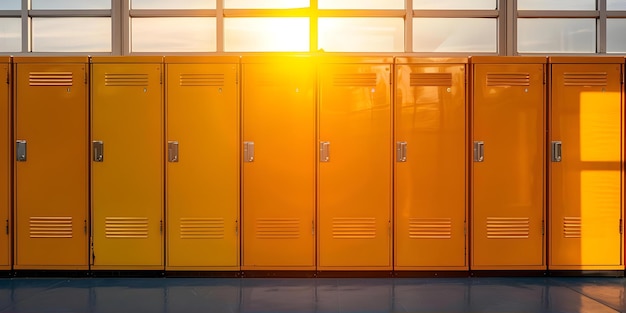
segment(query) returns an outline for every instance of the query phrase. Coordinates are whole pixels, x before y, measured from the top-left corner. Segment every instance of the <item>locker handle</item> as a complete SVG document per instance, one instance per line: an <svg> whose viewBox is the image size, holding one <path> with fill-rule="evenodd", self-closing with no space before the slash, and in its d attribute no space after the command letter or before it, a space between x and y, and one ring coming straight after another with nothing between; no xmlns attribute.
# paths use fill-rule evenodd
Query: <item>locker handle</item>
<svg viewBox="0 0 626 313"><path fill-rule="evenodd" d="M104 146L103 141L93 141L93 161L96 162L103 162L104 152Z"/></svg>
<svg viewBox="0 0 626 313"><path fill-rule="evenodd" d="M320 161L323 162L329 162L330 160L330 142L326 141L322 141L321 143L320 141Z"/></svg>
<svg viewBox="0 0 626 313"><path fill-rule="evenodd" d="M18 162L25 162L27 159L27 141L25 140L17 140L16 143L16 158Z"/></svg>
<svg viewBox="0 0 626 313"><path fill-rule="evenodd" d="M552 141L552 162L561 162L562 160L562 142L560 141Z"/></svg>
<svg viewBox="0 0 626 313"><path fill-rule="evenodd" d="M407 160L407 142L397 142L396 144L396 148L397 162L406 162Z"/></svg>
<svg viewBox="0 0 626 313"><path fill-rule="evenodd" d="M179 145L178 141L168 141L168 161L171 162L178 162L178 145Z"/></svg>
<svg viewBox="0 0 626 313"><path fill-rule="evenodd" d="M474 145L473 149L474 155L474 162L484 162L484 142L482 141L474 141Z"/></svg>
<svg viewBox="0 0 626 313"><path fill-rule="evenodd" d="M254 162L255 153L254 148L254 142L250 141L246 141L245 143L244 141L244 161L247 162Z"/></svg>

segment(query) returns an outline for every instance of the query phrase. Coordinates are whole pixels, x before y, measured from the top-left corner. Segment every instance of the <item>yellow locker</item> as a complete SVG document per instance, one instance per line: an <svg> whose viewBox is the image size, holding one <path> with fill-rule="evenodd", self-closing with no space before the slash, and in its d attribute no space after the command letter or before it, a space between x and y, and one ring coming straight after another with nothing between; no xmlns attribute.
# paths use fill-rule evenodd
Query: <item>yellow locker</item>
<svg viewBox="0 0 626 313"><path fill-rule="evenodd" d="M549 217L550 223L549 252L551 269L598 270L623 270L622 208L622 150L623 118L621 81L623 57L554 57L550 60L551 74L550 123L550 196Z"/></svg>
<svg viewBox="0 0 626 313"><path fill-rule="evenodd" d="M545 270L544 218L545 198L545 108L545 57L476 57L472 60L474 68L472 138L473 143L472 210L471 267L476 270L514 270L518 269L533 270Z"/></svg>
<svg viewBox="0 0 626 313"><path fill-rule="evenodd" d="M466 237L467 191L466 120L466 84L467 58L441 59L397 58L395 68L395 136L396 146L395 161L395 270L467 270Z"/></svg>
<svg viewBox="0 0 626 313"><path fill-rule="evenodd" d="M166 57L166 89L168 162L166 175L167 239L167 270L197 270L201 269L224 270L239 270L239 145L240 141L239 132L238 73L239 57Z"/></svg>
<svg viewBox="0 0 626 313"><path fill-rule="evenodd" d="M92 174L91 178L93 238L91 256L92 269L164 269L164 219L164 117L162 81L162 57L92 57L92 64L91 120L92 126Z"/></svg>
<svg viewBox="0 0 626 313"><path fill-rule="evenodd" d="M7 270L11 268L11 225L10 221L12 192L11 180L12 160L12 121L10 95L10 85L11 73L10 69L11 61L11 57L0 57L0 75L4 74L7 78L6 83L0 87L0 125L3 125L0 129L0 147L2 147L0 155L0 270Z"/></svg>
<svg viewBox="0 0 626 313"><path fill-rule="evenodd" d="M315 270L315 242L314 237L315 185L315 66L310 57L260 57L250 56L242 59L243 160L243 194L242 199L243 233L242 270L260 269L291 270Z"/></svg>
<svg viewBox="0 0 626 313"><path fill-rule="evenodd" d="M388 58L337 58L320 60L319 139L319 170L318 219L319 223L318 256L318 268L322 270L388 270L392 268L391 255L392 233L391 217L392 209L392 181L393 159L391 95L392 77L392 60Z"/></svg>
<svg viewBox="0 0 626 313"><path fill-rule="evenodd" d="M15 61L15 206L15 255L14 264L16 269L68 269L79 270L88 268L88 125L88 57L43 58L17 57Z"/></svg>

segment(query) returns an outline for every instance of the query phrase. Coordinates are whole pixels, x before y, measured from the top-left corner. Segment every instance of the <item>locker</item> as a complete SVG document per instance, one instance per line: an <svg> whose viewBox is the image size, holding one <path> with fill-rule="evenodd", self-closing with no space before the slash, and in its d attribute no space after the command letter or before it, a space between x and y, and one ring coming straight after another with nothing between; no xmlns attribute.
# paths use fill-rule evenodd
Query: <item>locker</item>
<svg viewBox="0 0 626 313"><path fill-rule="evenodd" d="M83 270L88 268L88 126L88 57L51 57L47 58L15 57L15 64L15 175L15 250L14 269L60 269Z"/></svg>
<svg viewBox="0 0 626 313"><path fill-rule="evenodd" d="M167 269L174 270L208 269L215 270L239 270L239 141L239 128L238 75L239 57L166 57L167 153L166 193L167 209Z"/></svg>
<svg viewBox="0 0 626 313"><path fill-rule="evenodd" d="M550 269L575 270L623 270L622 207L622 136L623 132L622 79L623 58L615 57L551 57L550 61L551 75L550 116L549 133L551 152L549 167L550 181L549 230L549 265Z"/></svg>
<svg viewBox="0 0 626 313"><path fill-rule="evenodd" d="M466 249L467 183L466 128L467 124L466 99L467 58L442 59L408 58L397 58L395 68L395 143L395 260L394 269L399 270L468 270Z"/></svg>
<svg viewBox="0 0 626 313"><path fill-rule="evenodd" d="M315 270L315 150L315 67L310 57L251 57L242 57L242 64L243 162L243 194L242 198L243 230L242 269L306 270Z"/></svg>
<svg viewBox="0 0 626 313"><path fill-rule="evenodd" d="M392 228L391 222L392 202L392 180L393 160L391 95L392 77L392 60L388 58L338 58L320 60L319 137L319 170L318 219L319 223L318 254L318 268L322 270L388 270L392 268L391 258Z"/></svg>
<svg viewBox="0 0 626 313"><path fill-rule="evenodd" d="M545 270L544 218L545 200L545 107L545 70L546 58L536 57L474 57L472 61L474 69L472 132L473 149L472 176L472 209L471 268L477 270Z"/></svg>
<svg viewBox="0 0 626 313"><path fill-rule="evenodd" d="M92 268L97 270L140 269L164 269L164 219L164 117L162 81L162 57L92 57L92 118L92 174L91 178L93 238L91 256Z"/></svg>
<svg viewBox="0 0 626 313"><path fill-rule="evenodd" d="M0 129L0 145L2 153L0 153L0 228L0 258L0 270L9 270L11 267L11 235L12 231L10 222L11 218L12 188L11 184L12 164L12 120L10 96L10 90L11 70L10 72L11 61L11 57L0 57L0 73L4 74L7 78L6 83L0 86L0 125L3 125Z"/></svg>

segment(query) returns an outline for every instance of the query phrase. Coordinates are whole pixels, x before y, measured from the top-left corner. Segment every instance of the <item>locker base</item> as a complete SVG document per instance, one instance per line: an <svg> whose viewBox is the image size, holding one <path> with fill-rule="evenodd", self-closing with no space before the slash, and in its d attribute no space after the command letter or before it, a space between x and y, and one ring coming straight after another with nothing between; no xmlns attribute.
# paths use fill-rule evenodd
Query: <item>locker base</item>
<svg viewBox="0 0 626 313"><path fill-rule="evenodd" d="M437 277L446 278L461 278L470 276L470 272L466 270L462 271L394 271L394 277L399 278L439 278Z"/></svg>
<svg viewBox="0 0 626 313"><path fill-rule="evenodd" d="M12 277L14 273L12 271L8 270L0 270L0 278L5 278Z"/></svg>
<svg viewBox="0 0 626 313"><path fill-rule="evenodd" d="M549 270L549 276L558 277L624 277L624 270Z"/></svg>
<svg viewBox="0 0 626 313"><path fill-rule="evenodd" d="M166 273L162 270L97 270L91 272L93 277L164 277Z"/></svg>
<svg viewBox="0 0 626 313"><path fill-rule="evenodd" d="M384 278L393 277L394 275L393 271L331 271L326 270L326 271L317 271L317 277L322 278Z"/></svg>
<svg viewBox="0 0 626 313"><path fill-rule="evenodd" d="M293 271L289 270L283 271L251 271L241 271L241 277L250 278L312 278L316 277L316 271Z"/></svg>
<svg viewBox="0 0 626 313"><path fill-rule="evenodd" d="M191 278L195 277L206 278L238 278L242 277L242 272L238 271L185 271L176 270L172 271L165 271L165 277L180 278Z"/></svg>
<svg viewBox="0 0 626 313"><path fill-rule="evenodd" d="M90 272L86 270L16 270L12 273L14 277L77 277L75 278L82 277L90 277Z"/></svg>
<svg viewBox="0 0 626 313"><path fill-rule="evenodd" d="M471 271L469 276L476 277L540 277L547 276L547 270L479 270L477 271Z"/></svg>

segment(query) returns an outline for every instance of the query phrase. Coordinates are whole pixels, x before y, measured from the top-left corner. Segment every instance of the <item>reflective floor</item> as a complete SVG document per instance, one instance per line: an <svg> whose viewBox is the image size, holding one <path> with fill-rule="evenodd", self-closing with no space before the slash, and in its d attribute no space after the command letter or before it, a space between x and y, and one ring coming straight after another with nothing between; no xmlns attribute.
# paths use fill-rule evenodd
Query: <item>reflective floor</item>
<svg viewBox="0 0 626 313"><path fill-rule="evenodd" d="M273 312L493 312L591 312L595 313L612 312L626 312L625 290L626 279L620 278L456 278L406 279L402 278L344 279L330 278L292 279L160 278L73 278L69 279L47 278L0 278L0 312L170 312Z"/></svg>

